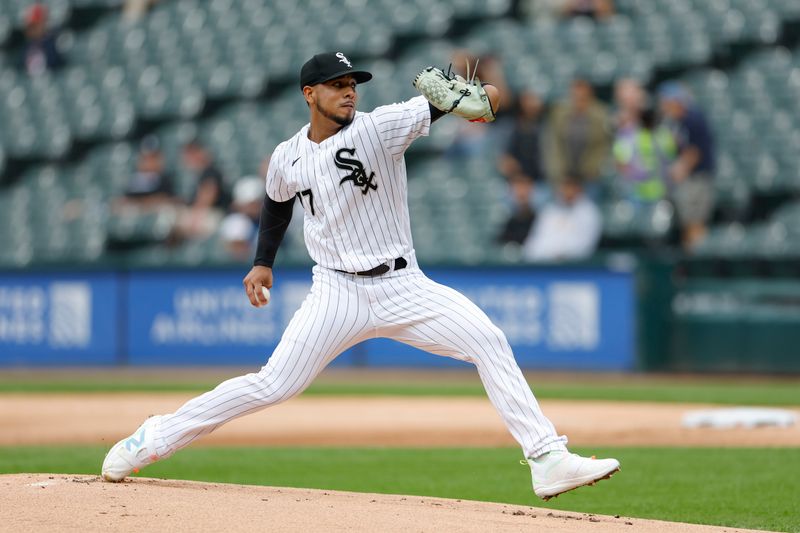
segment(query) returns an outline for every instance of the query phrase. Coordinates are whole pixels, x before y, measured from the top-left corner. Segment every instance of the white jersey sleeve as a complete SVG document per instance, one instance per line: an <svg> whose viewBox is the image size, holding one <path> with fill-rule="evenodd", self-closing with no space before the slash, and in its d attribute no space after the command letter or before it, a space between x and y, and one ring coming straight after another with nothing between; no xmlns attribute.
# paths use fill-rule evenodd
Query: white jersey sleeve
<svg viewBox="0 0 800 533"><path fill-rule="evenodd" d="M277 202L284 202L290 200L295 194L294 188L287 181L283 169L283 165L285 157L284 150L281 150L282 146L279 145L273 153L269 163L266 178L266 194L273 200Z"/></svg>
<svg viewBox="0 0 800 533"><path fill-rule="evenodd" d="M405 102L378 107L369 115L375 126L377 132L385 149L395 158L401 157L413 140L421 136L428 136L431 122L429 103L423 96L418 96Z"/></svg>

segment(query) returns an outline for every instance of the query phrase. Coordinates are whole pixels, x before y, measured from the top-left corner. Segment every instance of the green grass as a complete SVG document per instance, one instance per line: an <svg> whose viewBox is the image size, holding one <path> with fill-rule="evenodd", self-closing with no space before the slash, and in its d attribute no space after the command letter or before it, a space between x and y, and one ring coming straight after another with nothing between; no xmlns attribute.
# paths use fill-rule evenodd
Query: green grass
<svg viewBox="0 0 800 533"><path fill-rule="evenodd" d="M776 449L628 448L575 450L620 458L624 469L613 478L596 486L569 493L547 503L539 501L532 494L528 467L517 464L521 454L515 449L464 449L204 448L186 449L167 461L153 465L143 472L145 476L224 482L431 496L511 503L583 512L782 531L800 532L797 497L800 492L800 450L788 448ZM0 448L0 473L37 472L74 473L98 473L105 449L96 447L26 447L22 448Z"/></svg>
<svg viewBox="0 0 800 533"><path fill-rule="evenodd" d="M800 383L782 381L770 382L702 382L638 381L632 378L630 384L623 381L593 383L585 378L575 383L551 382L545 377L540 380L530 379L531 386L539 399L570 399L706 403L733 405L800 406ZM183 382L152 380L128 380L124 379L96 381L74 380L39 380L35 378L0 379L0 393L59 393L82 392L96 393L119 392L202 392L214 388L219 382ZM364 383L347 382L335 383L318 382L312 385L304 394L309 395L362 395L366 396L385 395L418 396L481 396L485 394L479 382L440 382L405 383L372 381Z"/></svg>

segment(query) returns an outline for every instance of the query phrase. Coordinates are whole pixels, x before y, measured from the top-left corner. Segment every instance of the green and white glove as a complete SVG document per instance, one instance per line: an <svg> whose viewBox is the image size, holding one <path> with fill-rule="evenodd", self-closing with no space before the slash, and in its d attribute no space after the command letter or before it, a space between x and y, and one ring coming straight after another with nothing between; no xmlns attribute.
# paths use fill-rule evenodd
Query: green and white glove
<svg viewBox="0 0 800 533"><path fill-rule="evenodd" d="M436 108L446 113L452 113L474 122L491 122L495 120L495 113L492 107L490 100L479 79L475 78L469 81L458 75L449 76L439 69L431 66L426 68L416 76L413 82L414 87Z"/></svg>

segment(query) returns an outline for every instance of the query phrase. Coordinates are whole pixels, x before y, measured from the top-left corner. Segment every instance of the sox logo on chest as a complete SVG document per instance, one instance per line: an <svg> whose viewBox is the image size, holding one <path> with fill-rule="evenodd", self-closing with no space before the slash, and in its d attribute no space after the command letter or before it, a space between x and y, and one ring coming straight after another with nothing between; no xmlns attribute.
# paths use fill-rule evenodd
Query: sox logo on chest
<svg viewBox="0 0 800 533"><path fill-rule="evenodd" d="M362 194L366 195L371 190L377 190L377 185L374 180L375 176L374 170L368 174L361 160L344 157L344 154L355 155L356 148L341 148L336 152L335 159L335 165L339 168L350 172L340 180L340 185L352 180L355 187L360 187Z"/></svg>

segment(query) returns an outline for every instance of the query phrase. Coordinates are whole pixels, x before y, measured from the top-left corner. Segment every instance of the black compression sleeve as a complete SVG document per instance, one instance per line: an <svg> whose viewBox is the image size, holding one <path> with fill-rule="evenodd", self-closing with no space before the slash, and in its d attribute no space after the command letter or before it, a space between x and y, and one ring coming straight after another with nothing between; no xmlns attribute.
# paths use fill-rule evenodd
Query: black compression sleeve
<svg viewBox="0 0 800 533"><path fill-rule="evenodd" d="M448 113L444 112L435 107L431 104L429 102L429 106L431 118L431 123L435 122L437 120Z"/></svg>
<svg viewBox="0 0 800 533"><path fill-rule="evenodd" d="M260 217L257 248L254 265L272 267L279 247L291 220L295 198L285 202L277 202L265 195Z"/></svg>

